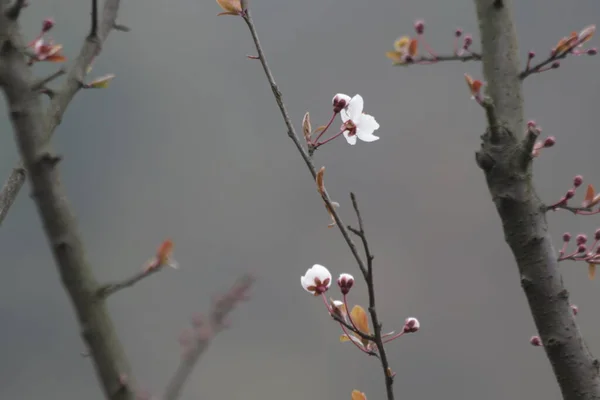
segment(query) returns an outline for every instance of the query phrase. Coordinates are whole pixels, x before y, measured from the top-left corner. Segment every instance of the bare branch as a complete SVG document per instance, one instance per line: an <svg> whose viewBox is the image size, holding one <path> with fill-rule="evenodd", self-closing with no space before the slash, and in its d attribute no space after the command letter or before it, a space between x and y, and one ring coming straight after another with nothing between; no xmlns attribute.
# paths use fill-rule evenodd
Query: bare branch
<svg viewBox="0 0 600 400"><path fill-rule="evenodd" d="M471 52L468 54L460 55L456 54L450 55L437 55L433 56L429 55L425 55L417 57L410 62L395 64L397 66L406 66L428 64L435 64L439 62L456 61L466 62L471 61L481 61L481 55L475 52Z"/></svg>
<svg viewBox="0 0 600 400"><path fill-rule="evenodd" d="M182 358L181 362L169 383L161 400L175 400L179 398L184 385L201 356L206 350L214 337L226 327L225 319L239 303L247 299L248 292L254 281L254 277L250 275L245 275L235 283L231 289L216 301L207 320L202 320L197 328L197 334L194 341L184 354Z"/></svg>
<svg viewBox="0 0 600 400"><path fill-rule="evenodd" d="M33 91L37 91L43 88L46 84L59 77L65 74L66 72L65 68L60 68L60 69L44 78L38 80L33 83L32 88Z"/></svg>
<svg viewBox="0 0 600 400"><path fill-rule="evenodd" d="M258 56L268 81L270 85L281 114L287 127L288 135L294 143L301 155L313 178L316 179L317 171L307 151L304 149L292 123L282 98L282 94L274 80L272 73L268 65L261 45L249 10L248 8L242 17L248 26L256 48ZM326 192L322 197L325 203L330 210L333 217L340 231L351 251L361 271L366 271L366 266L357 249L344 224Z"/></svg>
<svg viewBox="0 0 600 400"><path fill-rule="evenodd" d="M48 141L60 123L69 103L81 88L81 83L88 67L95 56L99 54L103 42L114 27L120 3L120 0L105 0L102 17L96 39L86 39L77 58L69 69L67 78L60 89L53 90L52 100L46 112L43 135L44 141ZM0 226L3 221L25 181L25 177L20 171L24 169L21 161L8 178L4 186L9 191L0 193Z"/></svg>
<svg viewBox="0 0 600 400"><path fill-rule="evenodd" d="M355 194L351 192L350 196L357 218L359 228L352 231L356 233L361 240L367 261L367 275L365 278L367 284L369 301L369 311L374 329L374 341L377 347L385 379L386 392L388 400L394 400L393 384L394 382L393 376L390 372L389 364L382 336L382 326L379 320L376 309L375 292L373 272L373 263L374 257L370 249L364 227L363 221Z"/></svg>
<svg viewBox="0 0 600 400"><path fill-rule="evenodd" d="M531 179L531 169L522 167L523 116L522 93L517 41L510 0L475 0L481 36L484 75L488 84L487 93L494 104L496 117L502 128L492 143L492 135L483 135L482 150L478 154L478 163L494 167L484 169L489 190L503 224L504 236L514 255L521 278L521 284L528 300L531 313L565 400L588 400L600 398L600 380L597 362L589 351L576 324L569 300L568 292L564 287L552 241L548 233L544 207L537 195Z"/></svg>
<svg viewBox="0 0 600 400"><path fill-rule="evenodd" d="M98 0L91 0L91 27L89 37L92 38L96 38L98 33Z"/></svg>
<svg viewBox="0 0 600 400"><path fill-rule="evenodd" d="M130 287L134 285L145 278L150 276L163 269L164 269L163 265L156 268L150 268L139 272L129 278L122 281L110 283L104 285L99 288L97 292L98 297L102 298L106 298L115 293L123 289Z"/></svg>

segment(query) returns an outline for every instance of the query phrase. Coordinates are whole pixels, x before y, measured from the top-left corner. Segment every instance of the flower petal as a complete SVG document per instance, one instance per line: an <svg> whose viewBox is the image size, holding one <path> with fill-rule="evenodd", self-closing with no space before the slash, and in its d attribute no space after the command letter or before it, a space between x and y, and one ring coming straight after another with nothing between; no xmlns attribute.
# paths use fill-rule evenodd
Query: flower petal
<svg viewBox="0 0 600 400"><path fill-rule="evenodd" d="M349 102L346 110L342 110L341 114L347 113L349 119L355 121L355 118L361 117L364 107L364 101L361 95L357 94Z"/></svg>
<svg viewBox="0 0 600 400"><path fill-rule="evenodd" d="M361 140L367 142L372 142L378 140L380 137L373 135L373 132L381 127L380 126L372 115L364 114L363 113L357 126L356 136Z"/></svg>
<svg viewBox="0 0 600 400"><path fill-rule="evenodd" d="M357 139L356 135L349 135L349 131L345 131L344 130L343 135L347 141L350 145L355 145L357 141Z"/></svg>

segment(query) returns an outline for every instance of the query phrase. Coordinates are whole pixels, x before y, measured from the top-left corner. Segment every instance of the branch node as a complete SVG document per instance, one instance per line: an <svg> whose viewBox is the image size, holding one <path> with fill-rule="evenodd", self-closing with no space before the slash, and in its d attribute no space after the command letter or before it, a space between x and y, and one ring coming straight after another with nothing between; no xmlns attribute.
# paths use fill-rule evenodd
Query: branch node
<svg viewBox="0 0 600 400"><path fill-rule="evenodd" d="M486 173L492 170L496 163L494 159L488 154L483 150L482 150L475 152L475 159L478 166Z"/></svg>
<svg viewBox="0 0 600 400"><path fill-rule="evenodd" d="M52 154L49 152L43 152L39 157L37 161L39 163L47 165L52 168L54 168L62 159L62 157L58 155Z"/></svg>

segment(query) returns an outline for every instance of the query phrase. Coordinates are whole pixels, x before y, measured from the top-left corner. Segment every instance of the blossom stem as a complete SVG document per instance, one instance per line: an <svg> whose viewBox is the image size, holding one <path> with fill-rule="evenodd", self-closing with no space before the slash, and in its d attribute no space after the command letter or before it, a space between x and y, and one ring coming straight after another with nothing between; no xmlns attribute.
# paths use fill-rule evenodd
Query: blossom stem
<svg viewBox="0 0 600 400"><path fill-rule="evenodd" d="M345 293L343 296L344 307L346 308L346 312L348 313L348 318L353 328L358 332L359 330L356 326L354 322L350 312L348 311L350 310L348 306L347 297L347 296Z"/></svg>
<svg viewBox="0 0 600 400"><path fill-rule="evenodd" d="M341 131L328 139L327 139L322 142L315 143L314 148L315 146L315 149L335 139L343 134L344 130Z"/></svg>
<svg viewBox="0 0 600 400"><path fill-rule="evenodd" d="M432 49L427 43L424 38L422 34L419 36L423 45L428 52L429 52L432 57L437 58L436 54L435 53Z"/></svg>
<svg viewBox="0 0 600 400"><path fill-rule="evenodd" d="M329 122L326 126L320 133L314 141L314 143L317 143L324 133L326 132L333 122L337 114L335 111Z"/></svg>
<svg viewBox="0 0 600 400"><path fill-rule="evenodd" d="M326 307L329 313L332 313L333 311L324 293L321 293L321 296Z"/></svg>
<svg viewBox="0 0 600 400"><path fill-rule="evenodd" d="M373 355L373 353L369 351L362 346L357 343L353 340L353 337L356 338L356 336L350 333L344 325L340 323L340 326L346 336L348 337L349 341L353 343L358 349L367 354L372 355Z"/></svg>
<svg viewBox="0 0 600 400"><path fill-rule="evenodd" d="M404 329L402 331L397 334L396 334L393 336L384 340L383 341L384 345L386 343L388 343L398 338L403 335L404 335L405 332Z"/></svg>

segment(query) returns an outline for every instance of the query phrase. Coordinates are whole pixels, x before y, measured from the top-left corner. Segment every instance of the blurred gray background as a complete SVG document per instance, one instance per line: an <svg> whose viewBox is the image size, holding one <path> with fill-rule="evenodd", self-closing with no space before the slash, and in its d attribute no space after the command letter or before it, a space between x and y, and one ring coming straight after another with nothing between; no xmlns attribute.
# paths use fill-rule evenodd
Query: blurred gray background
<svg viewBox="0 0 600 400"><path fill-rule="evenodd" d="M108 90L80 92L66 114L53 143L64 157L61 171L96 273L100 280L122 279L137 271L164 237L173 237L181 271L167 270L109 299L109 306L141 387L159 395L179 361L178 337L194 313L207 311L211 296L228 287L241 272L252 270L259 276L251 302L240 307L232 318L232 329L218 336L185 389L184 399L348 399L353 388L361 389L371 400L385 397L380 364L338 340L340 331L325 313L322 304L302 290L298 279L314 262L326 265L334 274L359 272L337 229L327 229L328 216L303 163L287 134L259 64L244 57L255 52L244 22L235 17L215 17L220 10L214 0L124 1L119 21L133 28L129 34L112 32L91 76L112 72L117 76ZM411 34L414 18L425 18L427 42L441 53L450 52L455 26L475 35L474 49L479 50L473 1L393 0L250 0L257 28L276 79L298 129L304 112L310 110L314 126L328 122L334 93L362 94L367 112L378 119L380 141L349 146L342 138L316 152L315 164L327 166L326 184L347 223L354 221L347 192L357 193L376 258L376 281L380 314L387 329L400 328L406 316L418 316L423 329L388 346L399 398L430 399L443 397L467 399L559 398L559 392L543 350L527 343L535 330L499 220L473 156L485 125L481 109L469 97L462 73L480 77L480 64L451 63L407 68L394 68L384 54L400 34ZM0 399L102 399L89 359L81 358L82 345L70 303L61 285L27 187L21 194L0 231L3 271L0 288ZM600 93L597 75L600 58L569 58L560 69L532 77L525 82L526 116L534 119L559 142L534 163L539 194L548 202L558 200L578 173L599 188L597 115ZM600 6L597 1L553 2L535 0L516 3L515 12L522 56L531 49L544 56L562 35L599 21ZM74 58L88 29L88 1L55 0L32 3L22 18L27 37L35 36L44 17L53 15L57 24L52 34ZM599 281L589 282L584 264L564 264L564 281L580 309L578 320L591 350L600 357ZM557 247L563 231L594 233L600 217L574 217L564 212L548 216ZM9 122L1 119L0 179L4 180L18 159ZM365 304L365 285L360 281L350 294L351 301ZM52 66L35 66L40 74L51 71Z"/></svg>

